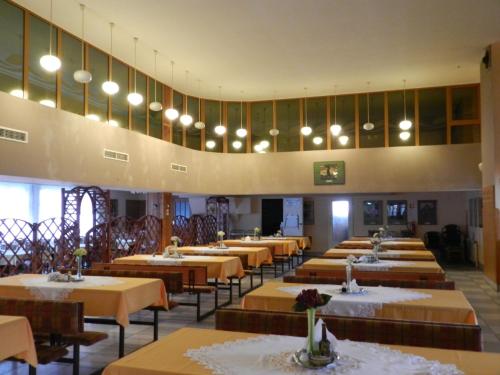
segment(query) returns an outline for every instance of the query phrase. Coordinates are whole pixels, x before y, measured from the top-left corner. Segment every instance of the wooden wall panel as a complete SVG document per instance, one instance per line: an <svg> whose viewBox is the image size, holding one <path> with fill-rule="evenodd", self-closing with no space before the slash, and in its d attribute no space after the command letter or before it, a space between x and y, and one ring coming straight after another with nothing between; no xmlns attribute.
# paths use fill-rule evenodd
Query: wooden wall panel
<svg viewBox="0 0 500 375"><path fill-rule="evenodd" d="M484 272L489 279L496 284L499 283L497 263L497 238L496 231L497 215L495 205L495 196L494 185L483 187L482 198L483 196L483 237L484 259Z"/></svg>

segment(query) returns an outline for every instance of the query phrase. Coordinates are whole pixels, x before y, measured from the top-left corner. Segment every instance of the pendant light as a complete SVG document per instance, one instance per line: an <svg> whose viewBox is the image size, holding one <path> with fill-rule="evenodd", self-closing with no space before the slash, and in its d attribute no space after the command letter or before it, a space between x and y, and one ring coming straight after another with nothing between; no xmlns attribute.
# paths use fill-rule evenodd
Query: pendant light
<svg viewBox="0 0 500 375"><path fill-rule="evenodd" d="M404 131L408 131L412 126L412 122L409 120L407 120L406 113L406 80L403 80L404 86L403 91L404 119L399 124L399 128ZM401 139L406 140L410 137L409 136L405 139L401 138Z"/></svg>
<svg viewBox="0 0 500 375"><path fill-rule="evenodd" d="M74 80L77 82L85 84L91 82L92 80L92 76L90 72L84 69L84 48L85 44L84 39L84 29L85 21L84 23L85 6L84 4L80 4L81 11L82 15L81 36L81 61L82 59L81 69L74 72L73 75Z"/></svg>
<svg viewBox="0 0 500 375"><path fill-rule="evenodd" d="M226 132L226 128L222 122L222 103L221 90L221 86L219 86L219 123L214 129L215 133L220 136L224 135Z"/></svg>
<svg viewBox="0 0 500 375"><path fill-rule="evenodd" d="M53 0L50 0L50 11L49 40L49 54L45 55L40 58L40 64L43 69L50 73L55 72L60 69L61 65L61 60L56 56L52 55L52 47L53 23L52 25L53 17Z"/></svg>
<svg viewBox="0 0 500 375"><path fill-rule="evenodd" d="M189 107L188 109L189 103L187 95L185 95L185 98L186 102L184 114L180 117L180 121L183 126L186 127L190 126L193 122L193 117L188 113L189 109ZM189 71L186 70L185 75L186 73L186 91L189 87Z"/></svg>
<svg viewBox="0 0 500 375"><path fill-rule="evenodd" d="M177 109L173 108L173 105L171 104L170 108L168 108L165 112L165 116L166 116L168 120L172 121L176 120L179 116L179 113ZM171 84L172 92L173 93L174 75L174 61L171 61ZM173 102L173 95L172 93L172 97L171 103L174 103Z"/></svg>
<svg viewBox="0 0 500 375"><path fill-rule="evenodd" d="M110 64L109 75L109 80L108 80L104 82L103 83L101 87L104 92L108 95L114 95L119 92L119 85L115 82L112 79L112 64ZM110 24L110 55L112 59L113 53L113 30L114 24L112 21Z"/></svg>
<svg viewBox="0 0 500 375"><path fill-rule="evenodd" d="M323 138L319 136L317 136L313 138L313 143L316 145L321 145L323 142Z"/></svg>
<svg viewBox="0 0 500 375"><path fill-rule="evenodd" d="M402 131L401 133L400 131L399 137L402 141L406 141L410 138L411 134L409 131Z"/></svg>
<svg viewBox="0 0 500 375"><path fill-rule="evenodd" d="M300 131L303 136L308 136L312 133L312 129L308 124L307 97L307 88L304 88L305 92L305 98L304 96L305 104L305 124L301 129Z"/></svg>
<svg viewBox="0 0 500 375"><path fill-rule="evenodd" d="M349 137L347 135L343 135L339 137L339 143L344 146L347 145L348 141L349 141Z"/></svg>
<svg viewBox="0 0 500 375"><path fill-rule="evenodd" d="M243 104L242 97L243 91L241 91L240 106L240 128L236 130L236 135L241 138L243 138L247 136L247 131L244 127L243 129Z"/></svg>
<svg viewBox="0 0 500 375"><path fill-rule="evenodd" d="M333 124L330 126L330 130L331 134L335 137L339 135L340 134L342 130L342 126L337 123L336 114L336 106L337 100L336 87L335 85L334 92L334 124Z"/></svg>
<svg viewBox="0 0 500 375"><path fill-rule="evenodd" d="M136 50L138 39L137 37L134 37L134 90L133 92L128 94L127 99L130 104L134 106L136 106L142 103L143 102L143 98L141 94L137 93L136 80Z"/></svg>
<svg viewBox="0 0 500 375"><path fill-rule="evenodd" d="M366 96L367 100L367 120L363 125L363 129L367 131L370 131L374 129L375 125L371 122L370 121L370 97L369 88L370 82L367 82L367 92Z"/></svg>
<svg viewBox="0 0 500 375"><path fill-rule="evenodd" d="M214 149L216 145L216 142L213 140L208 140L206 143L206 147L211 150L212 149Z"/></svg>
<svg viewBox="0 0 500 375"><path fill-rule="evenodd" d="M201 81L199 79L198 81L198 121L194 124L195 128L200 130L205 128L205 124L202 120L201 122L201 88L200 90L201 85Z"/></svg>
<svg viewBox="0 0 500 375"><path fill-rule="evenodd" d="M238 140L236 140L232 142L232 147L237 150L241 149L242 145L242 142Z"/></svg>
<svg viewBox="0 0 500 375"><path fill-rule="evenodd" d="M279 135L279 129L275 128L273 128L269 130L269 134L273 137L275 137ZM273 96L273 112L275 107L274 104L276 101L276 91L274 91ZM273 113L273 117L274 119L274 115Z"/></svg>
<svg viewBox="0 0 500 375"><path fill-rule="evenodd" d="M155 112L161 111L162 109L162 105L161 103L157 101L157 82L156 78L157 74L157 57L158 51L154 49L154 101L149 104L149 109Z"/></svg>

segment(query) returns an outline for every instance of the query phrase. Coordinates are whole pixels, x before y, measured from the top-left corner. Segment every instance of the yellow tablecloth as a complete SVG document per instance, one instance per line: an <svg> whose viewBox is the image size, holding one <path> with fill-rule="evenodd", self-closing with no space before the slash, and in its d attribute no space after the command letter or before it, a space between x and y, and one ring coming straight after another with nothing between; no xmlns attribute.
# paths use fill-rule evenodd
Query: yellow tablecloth
<svg viewBox="0 0 500 375"><path fill-rule="evenodd" d="M435 258L432 252L428 251L419 250L415 251L409 250L387 250L378 253L379 259L407 260L411 260L434 261ZM357 257L364 255L371 254L373 250L369 249L341 249L335 248L327 250L324 254L324 257L339 259L345 259L349 255L354 255Z"/></svg>
<svg viewBox="0 0 500 375"><path fill-rule="evenodd" d="M390 303L384 303L381 309L377 310L375 317L382 318L404 320L429 321L446 323L477 324L477 319L473 309L462 292L453 290L410 289L433 296L433 297L409 301L405 301ZM304 289L310 289L311 285L303 284L276 282L269 282L256 289L246 295L241 304L243 309L255 310L292 312L296 296L278 289L279 288L293 286L303 286Z"/></svg>
<svg viewBox="0 0 500 375"><path fill-rule="evenodd" d="M426 250L425 244L421 241L396 241L393 240L389 241L382 241L382 248L386 249L401 250ZM362 249L364 248L371 249L373 246L369 240L347 240L341 242L336 245L336 248L357 248Z"/></svg>
<svg viewBox="0 0 500 375"><path fill-rule="evenodd" d="M254 267L260 267L264 263L272 264L272 255L270 250L266 247L230 247L227 249L221 249L205 247L180 247L177 251L183 254L194 254L205 255L216 254L217 256L224 255L232 256L239 255L248 255L248 265Z"/></svg>
<svg viewBox="0 0 500 375"><path fill-rule="evenodd" d="M271 240L275 239L288 240L294 240L296 241L299 248L303 250L311 248L311 241L309 237L307 236L284 236L280 237L264 236L266 237L261 237L262 240Z"/></svg>
<svg viewBox="0 0 500 375"><path fill-rule="evenodd" d="M290 256L296 254L299 249L297 243L297 241L293 240L271 239L273 240L252 240L248 241L242 240L224 240L225 245L231 247L265 247L269 248L273 256L282 255Z"/></svg>
<svg viewBox="0 0 500 375"><path fill-rule="evenodd" d="M179 264L185 266L207 266L207 276L210 278L216 278L223 282L228 282L228 277L236 276L241 277L245 276L241 261L239 257L229 256L189 256L189 255L179 260ZM155 263L152 259L151 255L135 255L131 256L114 259L113 263L118 264L146 265L152 264L160 266L160 263ZM156 256L157 260L161 262L162 256Z"/></svg>
<svg viewBox="0 0 500 375"><path fill-rule="evenodd" d="M79 288L73 289L64 300L79 301L84 302L84 314L87 316L113 316L119 324L125 327L129 325L129 315L151 305L158 305L168 308L167 296L163 281L159 279L125 278L113 278L120 281L120 284L102 286L98 286ZM4 297L19 298L36 298L25 285L23 285L22 280L31 278L40 277L40 275L30 274L22 274L20 275L0 278L0 295ZM86 276L87 279L93 276ZM64 287L64 283L62 283L61 287Z"/></svg>
<svg viewBox="0 0 500 375"><path fill-rule="evenodd" d="M25 317L17 316L6 316L0 315L0 361L13 356L23 360L33 366L37 366L37 356L32 331L29 322Z"/></svg>
<svg viewBox="0 0 500 375"><path fill-rule="evenodd" d="M196 349L205 346L258 336L257 334L190 328L182 328L152 344L146 346L108 365L102 375L211 375L212 371L193 361L184 355L188 349ZM436 360L442 363L454 364L466 374L489 375L499 375L500 354L450 350L388 345L390 348L421 356L429 360Z"/></svg>

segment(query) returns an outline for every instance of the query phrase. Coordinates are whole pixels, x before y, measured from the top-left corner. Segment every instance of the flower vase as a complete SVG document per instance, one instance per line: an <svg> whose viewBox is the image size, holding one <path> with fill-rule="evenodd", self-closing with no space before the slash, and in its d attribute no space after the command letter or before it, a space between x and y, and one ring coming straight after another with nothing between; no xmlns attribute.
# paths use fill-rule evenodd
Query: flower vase
<svg viewBox="0 0 500 375"><path fill-rule="evenodd" d="M315 322L315 317L316 309L314 308L309 308L305 311L307 311L307 317L308 331L307 342L306 351L308 355L313 355L314 351L314 344L315 336L314 338Z"/></svg>
<svg viewBox="0 0 500 375"><path fill-rule="evenodd" d="M347 292L350 293L351 291L352 272L352 266L349 262L346 266L346 280Z"/></svg>
<svg viewBox="0 0 500 375"><path fill-rule="evenodd" d="M81 256L77 256L76 259L77 267L77 271L76 278L77 280L81 280L82 278L82 258Z"/></svg>
<svg viewBox="0 0 500 375"><path fill-rule="evenodd" d="M375 244L373 247L373 249L374 261L377 262L379 261L378 254L380 250L380 244Z"/></svg>

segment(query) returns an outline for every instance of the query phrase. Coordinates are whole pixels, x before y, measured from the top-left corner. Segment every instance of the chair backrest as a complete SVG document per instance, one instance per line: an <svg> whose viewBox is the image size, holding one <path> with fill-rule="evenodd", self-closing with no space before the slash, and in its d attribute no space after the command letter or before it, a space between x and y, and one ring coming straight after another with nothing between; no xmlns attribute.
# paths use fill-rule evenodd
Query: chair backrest
<svg viewBox="0 0 500 375"><path fill-rule="evenodd" d="M455 289L455 285L454 281L446 280L443 281L439 280L396 280L387 279L383 280L359 280L358 284L362 286L378 286L395 287L421 289L436 289L453 290ZM290 275L282 277L284 282L295 283L318 284L334 284L338 285L342 284L345 280L344 278L328 277L314 277Z"/></svg>
<svg viewBox="0 0 500 375"><path fill-rule="evenodd" d="M320 315L330 331L339 339L347 339L356 341L373 342L384 344L416 346L448 349L481 351L481 329L479 325L453 324L437 323L421 321L411 321L337 316L331 315ZM221 330L244 332L298 336L307 337L307 316L303 313L288 313L226 308L216 310L216 329Z"/></svg>
<svg viewBox="0 0 500 375"><path fill-rule="evenodd" d="M444 242L445 246L461 246L462 234L461 230L459 226L455 224L448 224L442 228L441 234Z"/></svg>
<svg viewBox="0 0 500 375"><path fill-rule="evenodd" d="M19 316L23 316L27 318L30 323L33 333L38 334L72 335L80 333L84 331L84 317L83 302L38 300L9 298L0 297L0 315ZM8 338L3 339L8 340Z"/></svg>

